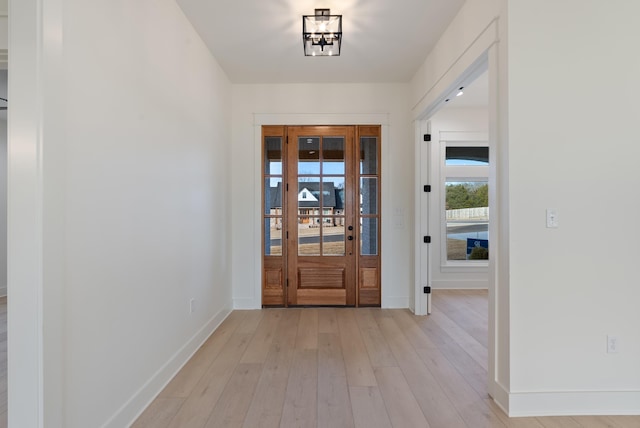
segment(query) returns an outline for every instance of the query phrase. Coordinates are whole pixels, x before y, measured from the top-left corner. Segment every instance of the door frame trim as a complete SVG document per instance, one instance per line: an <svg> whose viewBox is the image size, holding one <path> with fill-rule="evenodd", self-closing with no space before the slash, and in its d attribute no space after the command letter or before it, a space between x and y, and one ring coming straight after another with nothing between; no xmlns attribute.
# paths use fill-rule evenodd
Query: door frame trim
<svg viewBox="0 0 640 428"><path fill-rule="evenodd" d="M262 140L262 125L271 125L304 126L323 125L333 126L346 125L368 125L375 124L381 126L381 171L389 171L389 113L383 113L305 114L294 113L286 114L267 114L253 113L254 141L253 148L254 168L253 185L254 191L254 207L260 207L262 199L261 166ZM245 298L234 298L234 309L260 309L262 305L262 223L262 212L256 208L253 213L253 274L254 282L252 295ZM385 253L381 252L381 308L393 306L393 302L388 302L385 295L385 285L388 281L386 274L390 270L385 268ZM388 217L393 208L388 205L390 198L383 198L381 208L381 218ZM388 190L390 174L382 174L381 195ZM383 248L388 226L382 221L382 230L380 238L380 247Z"/></svg>

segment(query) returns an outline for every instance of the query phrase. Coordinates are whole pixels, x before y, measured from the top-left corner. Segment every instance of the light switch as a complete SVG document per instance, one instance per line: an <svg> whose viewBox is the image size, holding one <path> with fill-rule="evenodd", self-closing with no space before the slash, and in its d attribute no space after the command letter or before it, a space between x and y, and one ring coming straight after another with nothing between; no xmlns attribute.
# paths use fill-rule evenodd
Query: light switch
<svg viewBox="0 0 640 428"><path fill-rule="evenodd" d="M559 226L558 214L558 210L553 208L548 208L546 211L546 220L547 218L546 227L549 228L558 228Z"/></svg>

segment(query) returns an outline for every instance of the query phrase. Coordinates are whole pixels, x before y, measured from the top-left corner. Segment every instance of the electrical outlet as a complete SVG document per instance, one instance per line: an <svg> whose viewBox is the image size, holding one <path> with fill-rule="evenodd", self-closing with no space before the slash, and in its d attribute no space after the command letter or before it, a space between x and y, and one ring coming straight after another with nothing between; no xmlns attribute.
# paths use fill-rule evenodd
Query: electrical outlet
<svg viewBox="0 0 640 428"><path fill-rule="evenodd" d="M191 298L189 302L189 312L190 314L194 313L195 309L195 299L193 298Z"/></svg>
<svg viewBox="0 0 640 428"><path fill-rule="evenodd" d="M607 353L617 353L619 348L619 344L618 339L616 336L607 335Z"/></svg>

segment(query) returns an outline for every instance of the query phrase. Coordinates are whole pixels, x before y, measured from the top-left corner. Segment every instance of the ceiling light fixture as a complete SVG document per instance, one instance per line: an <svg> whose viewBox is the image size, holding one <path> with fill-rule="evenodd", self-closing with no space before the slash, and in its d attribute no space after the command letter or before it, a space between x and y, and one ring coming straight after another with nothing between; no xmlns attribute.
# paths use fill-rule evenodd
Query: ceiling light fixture
<svg viewBox="0 0 640 428"><path fill-rule="evenodd" d="M330 15L330 9L315 9L315 15L303 15L303 31L302 37L305 56L340 56L342 36L342 15Z"/></svg>

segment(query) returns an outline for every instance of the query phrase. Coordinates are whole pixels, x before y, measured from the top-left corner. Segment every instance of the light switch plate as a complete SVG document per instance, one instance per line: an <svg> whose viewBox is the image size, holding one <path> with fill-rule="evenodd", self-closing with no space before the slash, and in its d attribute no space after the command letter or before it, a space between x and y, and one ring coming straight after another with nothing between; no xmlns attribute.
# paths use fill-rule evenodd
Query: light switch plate
<svg viewBox="0 0 640 428"><path fill-rule="evenodd" d="M558 214L558 210L554 208L548 208L546 211L546 227L549 228L558 228L559 226Z"/></svg>

